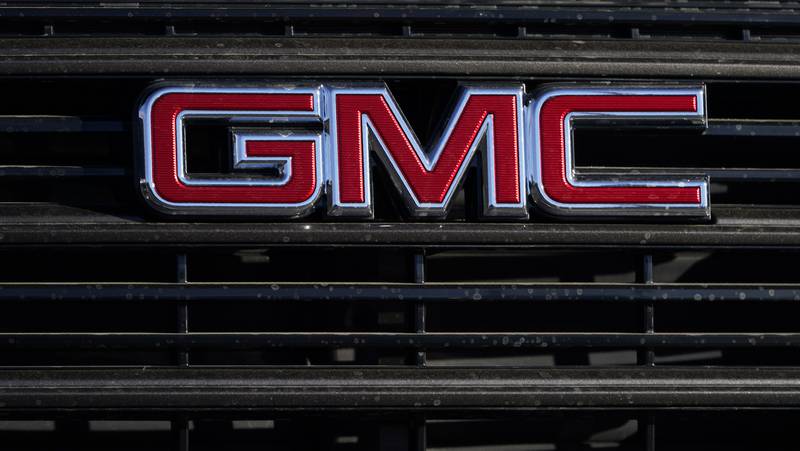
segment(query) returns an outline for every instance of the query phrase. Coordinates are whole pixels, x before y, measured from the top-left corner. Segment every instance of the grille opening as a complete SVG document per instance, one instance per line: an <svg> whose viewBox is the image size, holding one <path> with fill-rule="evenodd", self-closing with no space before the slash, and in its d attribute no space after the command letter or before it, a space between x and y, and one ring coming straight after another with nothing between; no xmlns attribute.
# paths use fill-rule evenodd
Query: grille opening
<svg viewBox="0 0 800 451"><path fill-rule="evenodd" d="M756 40L780 42L796 42L800 37L800 33L797 28L782 26L773 26L771 27L760 27L751 29L751 39Z"/></svg>
<svg viewBox="0 0 800 451"><path fill-rule="evenodd" d="M724 189L716 192L712 186L712 205L717 201L717 205L722 204L731 204L761 206L768 206L770 205L793 208L798 205L797 198L795 194L798 189L798 184L793 181L785 182L764 180L759 182L751 181L729 182L724 185Z"/></svg>
<svg viewBox="0 0 800 451"><path fill-rule="evenodd" d="M336 37L354 37L369 36L380 37L403 36L403 25L399 23L378 23L371 21L349 21L325 22L297 21L289 24L294 36L302 37L309 36Z"/></svg>
<svg viewBox="0 0 800 451"><path fill-rule="evenodd" d="M410 449L411 429L410 420L363 416L356 418L317 416L316 417L278 418L270 422L260 421L254 424L264 427L244 428L245 420L230 421L218 420L193 421L190 430L189 439L192 444L192 449L209 450L229 449L238 451L271 449L280 450L298 450L307 449L341 451L403 450Z"/></svg>
<svg viewBox="0 0 800 451"><path fill-rule="evenodd" d="M736 284L751 283L795 283L800 281L800 277L793 269L798 254L790 251L772 250L763 252L755 251L689 251L677 252L669 256L663 255L654 261L654 280L658 283L732 283Z"/></svg>
<svg viewBox="0 0 800 451"><path fill-rule="evenodd" d="M635 256L629 253L601 251L535 250L500 249L496 250L466 251L458 250L432 252L426 259L426 277L429 282L470 283L499 282L504 283L545 282L583 282L628 283L634 282L636 265Z"/></svg>
<svg viewBox="0 0 800 451"><path fill-rule="evenodd" d="M792 169L800 168L800 156L796 150L800 136L781 136L777 137L761 136L746 136L734 135L726 136L702 135L699 131L661 130L657 132L629 128L624 131L585 127L577 127L575 133L575 162L578 167L651 167L715 169L722 167L730 169L739 168L769 168Z"/></svg>
<svg viewBox="0 0 800 451"><path fill-rule="evenodd" d="M439 127L453 109L452 103L458 90L459 82L453 79L434 79L421 85L408 82L404 80L385 80L390 91L421 144L430 146L431 140L438 136Z"/></svg>
<svg viewBox="0 0 800 451"><path fill-rule="evenodd" d="M286 450L317 449L349 451L386 449L386 442L405 444L407 447L390 449L407 449L410 432L409 421L365 417L347 421L341 417L299 417L295 418L221 420L217 419L191 419L187 424L189 447L193 450L217 450L222 449L238 451L255 450ZM5 449L22 451L33 450L105 450L110 449L127 451L152 450L177 450L179 441L177 434L181 428L182 421L144 420L64 420L0 421L0 437L3 441Z"/></svg>
<svg viewBox="0 0 800 451"><path fill-rule="evenodd" d="M477 449L492 451L578 449L599 449L640 450L645 448L647 429L654 428L653 439L658 450L677 451L742 451L755 449L780 451L793 449L793 427L799 417L794 411L738 410L734 412L714 409L710 411L661 411L653 412L608 410L601 413L560 411L539 413L459 415L372 414L354 413L347 415L278 415L271 417L242 416L217 418L170 418L103 420L78 417L28 420L0 420L0 436L5 448L14 451L87 450L180 450L178 436L186 430L189 450L220 450L244 451L265 449L286 451L312 449L359 451L423 449L429 451L471 451ZM413 448L420 427L425 427L423 448Z"/></svg>
<svg viewBox="0 0 800 451"><path fill-rule="evenodd" d="M453 419L447 420L429 420L426 425L428 451L467 451L477 449L492 451L520 450L595 449L603 448L618 449L641 449L643 432L637 419L611 413L608 415L552 414L548 416L535 416L508 419L478 418L466 420Z"/></svg>
<svg viewBox="0 0 800 451"><path fill-rule="evenodd" d="M140 420L110 421L98 420L87 421L59 419L55 421L49 420L14 421L0 421L0 438L5 449L17 451L82 450L105 450L138 451L145 450L164 451L176 449L176 441L169 421Z"/></svg>
<svg viewBox="0 0 800 451"><path fill-rule="evenodd" d="M37 36L45 36L45 29L43 24L32 22L21 22L5 21L0 28L0 36L5 37L17 37L28 36L32 37Z"/></svg>
<svg viewBox="0 0 800 451"><path fill-rule="evenodd" d="M141 212L140 202L136 197L133 185L126 180L109 177L37 177L39 182L31 183L31 178L19 176L0 180L0 202L52 205L57 205L85 209L115 215L134 215ZM61 169L53 169L52 173L58 173Z"/></svg>
<svg viewBox="0 0 800 451"><path fill-rule="evenodd" d="M186 290L187 304L162 299L110 301L98 296L95 301L55 300L7 301L0 331L4 335L0 362L3 366L28 365L173 365L183 349L173 334L182 328L201 337L191 339L188 352L190 365L279 366L405 366L418 364L417 351L426 353L429 367L569 367L574 366L619 367L643 364L642 353L648 350L645 335L629 337L625 334L644 334L649 313L653 315L656 333L670 335L655 342L653 363L657 366L797 366L796 337L787 334L795 333L796 306L787 302L708 301L712 296L702 295L698 301L660 301L648 310L644 299L622 294L618 301L570 301L569 287L548 302L539 296L523 301L492 299L473 300L472 292L449 292L469 301L440 300L422 303L425 318L422 335L395 335L419 330L419 302L375 300L354 301L336 300L307 301L300 298L271 301L216 300L205 295L196 299ZM265 297L277 291L264 286ZM106 335L127 332L127 336ZM628 288L619 293L635 293ZM225 297L225 287L218 296Z"/></svg>
<svg viewBox="0 0 800 451"><path fill-rule="evenodd" d="M290 332L294 331L325 332L411 332L410 322L412 317L411 304L384 301L364 302L306 301L299 299L294 302L247 302L243 303L217 302L209 302L193 305L189 313L189 322L192 332ZM324 287L319 288L324 291Z"/></svg>
<svg viewBox="0 0 800 451"><path fill-rule="evenodd" d="M130 348L123 350L76 350L61 351L33 349L27 349L16 351L0 351L0 367L7 367L30 366L36 367L55 366L72 366L79 367L102 366L131 366L135 367L148 366L174 366L178 364L178 359L175 352L165 351L152 351Z"/></svg>
<svg viewBox="0 0 800 451"><path fill-rule="evenodd" d="M162 30L166 27L173 27L175 35L182 36L217 35L260 36L282 36L286 33L284 24L279 22L257 21L212 21L194 20L185 22L175 22L174 25L165 25Z"/></svg>
<svg viewBox="0 0 800 451"><path fill-rule="evenodd" d="M133 364L172 361L170 354L140 354L162 348L175 355L183 350L169 335L161 337L142 334L187 332L206 335L189 348L192 365L413 365L415 351L427 351L436 366L586 365L619 366L641 363L635 354L648 348L645 339L623 335L645 333L648 314L653 316L654 332L677 335L674 343L658 342L656 349L674 349L673 354L656 354L656 364L685 365L734 359L737 365L780 365L780 357L796 346L794 337L787 336L785 345L776 334L797 332L793 321L799 310L791 300L771 301L773 294L786 298L787 287L766 284L786 283L784 277L765 278L769 261L790 268L795 252L755 251L705 251L659 252L653 256L656 292L639 285L596 285L528 286L529 298L524 298L525 286L447 287L431 283L428 299L416 298L409 283L419 276L413 264L422 265L425 277L435 274L434 252L419 261L416 250L400 248L277 247L262 249L194 249L185 261L169 251L143 253L139 250L93 249L28 253L7 250L3 256L9 269L2 274L13 282L65 281L99 284L103 281L118 281L128 264L143 268L138 281L174 282L189 279L176 294L175 287L151 287L138 283L102 291L102 285L76 298L70 286L45 287L26 294L24 286L7 288L0 330L12 340L6 364L114 361L113 353L132 355L121 360ZM194 296L192 289L207 287L196 282L220 282L221 274L240 281L263 282L256 286L223 285ZM573 266L587 265L587 271L612 270L607 255L598 259L575 258ZM479 259L503 250L459 250L473 255L479 267L497 269L501 263ZM47 333L130 333L128 337L84 336L46 337ZM704 283L758 283L752 287L713 289ZM642 262L640 254L621 252L634 272ZM304 274L306 286L286 282L282 274ZM346 286L329 281L351 282L355 274L362 274L364 285ZM693 288L657 284L675 282L696 284L696 294L682 293ZM371 333L364 340L327 333ZM388 274L395 274L398 285L375 285L368 282L387 283ZM317 260L325 262L317 273L304 262ZM392 334L425 331L421 336L396 337ZM75 352L65 352L61 342L75 343ZM343 269L324 279L328 266ZM697 334L731 333L732 337L697 336ZM539 252L543 262L557 250ZM230 343L214 336L218 333L230 334ZM595 300L584 290L600 289ZM373 267L367 272L351 261ZM673 290L682 301L669 299ZM518 268L518 260L503 263ZM506 293L523 299L505 299ZM374 279L364 280L364 271ZM646 301L655 303L648 311Z"/></svg>
<svg viewBox="0 0 800 451"><path fill-rule="evenodd" d="M413 257L419 252L410 248L328 247L277 247L190 250L187 254L188 279L192 282L263 282L349 283L363 282L402 283L414 281ZM566 282L634 283L638 255L621 251L617 254L599 251L484 249L464 250L431 251L426 258L426 281L442 283L543 283ZM0 252L5 263L1 264L0 281L13 282L175 282L177 277L176 254L170 251L147 252L133 248L122 252L114 249L84 248L69 250L43 249L36 253L8 250ZM657 282L685 282L726 281L701 272L704 259L711 258L711 254L689 252L656 256ZM770 278L753 274L747 281L779 282L786 280L779 274Z"/></svg>
<svg viewBox="0 0 800 451"><path fill-rule="evenodd" d="M517 302L513 301L497 302L467 302L431 303L427 305L427 330L433 332L452 332L465 331L488 332L510 332L515 331L538 332L572 332L576 331L595 332L641 332L643 322L641 306L625 303L583 302L557 303L535 302ZM465 295L470 298L468 288Z"/></svg>
<svg viewBox="0 0 800 451"><path fill-rule="evenodd" d="M87 283L106 282L175 282L176 276L175 255L169 253L153 251L132 251L123 253L110 250L44 250L35 251L0 251L0 282L83 282Z"/></svg>
<svg viewBox="0 0 800 451"><path fill-rule="evenodd" d="M800 365L800 358L796 349L792 347L775 348L769 347L753 347L749 348L740 348L718 349L709 348L699 349L656 349L655 354L655 365L660 366L704 366L727 367L745 366L758 367L790 367Z"/></svg>
<svg viewBox="0 0 800 451"><path fill-rule="evenodd" d="M55 36L90 36L94 37L105 36L158 36L165 34L165 28L163 24L158 22L146 22L142 21L132 22L106 21L94 21L90 23L78 21L72 22L60 22L52 25Z"/></svg>
<svg viewBox="0 0 800 451"><path fill-rule="evenodd" d="M0 115L24 117L30 115L75 116L113 118L117 120L131 121L134 117L136 102L146 88L153 83L154 79L144 79L113 77L89 77L47 78L29 77L23 78L0 78L0 89L4 94L3 101L0 105Z"/></svg>
<svg viewBox="0 0 800 451"><path fill-rule="evenodd" d="M402 22L390 21L377 22L345 20L282 20L268 21L221 18L215 21L187 22L183 20L161 20L91 21L73 20L38 22L7 21L3 24L7 31L3 34L9 36L56 36L60 37L79 36L152 36L164 35L187 36L209 36L220 35L241 36L347 37L482 38L605 39L698 40L708 41L725 40L744 40L746 35L742 28L733 26L721 27L692 25L683 27L656 26L648 25L638 27L634 24L609 25L600 23L574 22L567 21L503 23L495 22L460 22L456 24L443 22L409 21ZM797 33L789 27L778 27L774 30L762 28L753 29L748 39L755 40L789 41L796 39ZM527 30L524 34L519 32L520 27ZM45 34L45 28L53 31Z"/></svg>
<svg viewBox="0 0 800 451"><path fill-rule="evenodd" d="M520 349L516 350L500 349L478 350L448 350L444 351L434 350L426 352L427 359L426 364L431 367L551 367L576 366L596 366L600 367L613 366L629 366L639 364L637 349L612 349L591 351L570 349Z"/></svg>
<svg viewBox="0 0 800 451"><path fill-rule="evenodd" d="M256 351L246 351L232 350L220 351L206 350L194 351L190 353L190 361L191 365L224 366L340 366L406 366L412 364L412 350L394 349L335 347L287 347L283 349L281 344L277 343L271 348L267 348Z"/></svg>
<svg viewBox="0 0 800 451"><path fill-rule="evenodd" d="M5 302L0 320L0 333L40 333L44 334L63 333L173 333L178 323L176 306L170 302L157 303L121 302L98 299L93 301L67 302L55 300L42 303L27 301ZM178 360L174 351L138 348L132 345L113 348L106 346L102 337L95 336L86 340L85 346L68 349L53 349L45 344L38 346L19 345L12 337L5 349L0 350L0 366L51 366L134 365L176 365Z"/></svg>
<svg viewBox="0 0 800 451"><path fill-rule="evenodd" d="M360 415L355 418L321 416L262 419L192 419L187 426L191 450L256 450L260 449L291 450L312 449L366 451L412 449L415 419ZM484 450L503 451L510 449L554 449L571 444L595 447L620 447L627 450L641 440L639 421L619 414L610 414L601 418L575 414L559 414L549 418L537 415L519 418L432 419L426 420L427 439L423 446L428 450L473 450L476 443ZM85 449L160 450L176 450L177 445L176 435L181 423L158 420L93 420L47 421L37 420L0 423L0 437L15 450Z"/></svg>
<svg viewBox="0 0 800 451"><path fill-rule="evenodd" d="M465 451L477 449L496 451L523 449L545 450L568 449L602 449L639 450L646 449L646 434L649 427L654 427L653 442L657 450L678 451L688 450L739 451L758 449L777 451L793 449L792 423L797 420L797 413L789 411L742 411L730 412L713 410L709 412L690 412L684 411L658 412L638 415L604 410L602 415L581 413L549 413L512 418L433 419L426 422L428 451Z"/></svg>
<svg viewBox="0 0 800 451"><path fill-rule="evenodd" d="M611 39L620 39L631 38L631 28L626 26L605 26L597 25L587 26L583 24L560 22L562 23L547 23L527 24L525 27L526 32L525 37L537 39L568 39L572 38Z"/></svg>
<svg viewBox="0 0 800 451"><path fill-rule="evenodd" d="M742 40L742 29L738 27L725 28L719 27L677 26L673 27L661 26L643 26L639 28L639 33L638 37L642 39L665 40L683 40L687 39L696 40Z"/></svg>
<svg viewBox="0 0 800 451"><path fill-rule="evenodd" d="M717 333L745 331L750 332L767 331L779 333L800 332L800 325L792 319L800 316L800 304L795 303L769 302L711 302L709 303L662 303L655 306L657 318L656 330L660 332L713 332Z"/></svg>
<svg viewBox="0 0 800 451"><path fill-rule="evenodd" d="M2 314L0 318L0 333L19 332L174 332L177 322L177 312L173 303L169 302L154 303L146 302L122 302L99 299L94 301L81 301L77 302L52 300L43 303L28 301L4 302Z"/></svg>
<svg viewBox="0 0 800 451"><path fill-rule="evenodd" d="M422 37L435 37L439 38L452 37L500 37L511 38L518 37L518 27L501 24L485 23L478 24L464 23L455 24L443 22L441 23L419 23L415 24L411 27L412 35Z"/></svg>
<svg viewBox="0 0 800 451"><path fill-rule="evenodd" d="M252 249L229 253L218 252L192 253L187 256L187 264L191 282L308 282L312 283L329 282L408 282L413 281L412 255L405 249L337 248L272 248L270 249Z"/></svg>
<svg viewBox="0 0 800 451"><path fill-rule="evenodd" d="M792 437L797 419L797 412L782 413L773 411L760 411L748 412L740 411L738 412L706 412L661 414L656 417L657 436L656 443L659 450L676 451L741 451L759 449L765 450L788 451L794 446Z"/></svg>
<svg viewBox="0 0 800 451"><path fill-rule="evenodd" d="M795 105L800 99L800 84L796 83L744 82L721 82L706 84L707 98L707 110L709 119L740 119L763 120L786 120L798 118L798 111ZM769 105L768 108L753 108L754 105Z"/></svg>

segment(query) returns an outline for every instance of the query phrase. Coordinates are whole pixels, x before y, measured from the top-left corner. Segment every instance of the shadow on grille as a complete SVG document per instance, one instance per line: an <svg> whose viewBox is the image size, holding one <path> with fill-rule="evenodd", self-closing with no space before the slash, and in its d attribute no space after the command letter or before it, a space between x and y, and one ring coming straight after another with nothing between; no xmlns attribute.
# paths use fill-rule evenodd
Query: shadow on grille
<svg viewBox="0 0 800 451"><path fill-rule="evenodd" d="M244 451L261 449L280 450L390 450L467 451L477 449L492 451L526 450L597 449L641 450L647 446L647 427L656 426L658 432L650 442L659 450L708 450L733 451L758 449L768 451L791 450L792 426L798 419L795 413L761 412L660 413L648 415L610 411L600 415L569 413L463 418L376 415L351 418L322 416L280 416L267 419L255 417L229 419L153 420L64 420L0 421L0 438L8 450L96 450L112 448L116 450L175 450L179 449Z"/></svg>
<svg viewBox="0 0 800 451"><path fill-rule="evenodd" d="M256 249L193 249L187 253L108 249L4 251L0 353L2 365L171 365L182 360L194 365L410 366L625 366L636 365L797 366L798 330L794 320L800 313L798 281L792 265L799 253L792 251L663 251L643 255L640 251L510 250L430 250L427 254L401 247L377 251L373 248L277 247Z"/></svg>

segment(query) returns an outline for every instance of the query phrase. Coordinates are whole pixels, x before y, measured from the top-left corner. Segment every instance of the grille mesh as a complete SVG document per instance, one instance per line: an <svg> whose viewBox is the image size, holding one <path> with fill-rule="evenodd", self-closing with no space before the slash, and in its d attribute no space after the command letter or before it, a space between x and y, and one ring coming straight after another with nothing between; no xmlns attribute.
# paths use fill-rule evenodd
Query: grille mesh
<svg viewBox="0 0 800 451"><path fill-rule="evenodd" d="M338 233L285 237L292 224L247 223L243 230L275 227L268 239L217 240L237 225L224 220L203 224L179 222L150 213L137 198L134 180L135 132L130 113L138 95L151 79L98 78L92 79L5 79L2 84L11 94L2 105L3 234L0 333L0 364L10 370L79 367L86 378L96 367L137 368L304 368L311 372L335 368L477 371L512 368L573 371L578 368L667 371L683 367L710 378L727 368L790 369L799 365L798 358L796 246L783 245L784 237L758 231L795 224L794 167L800 167L793 146L799 119L791 107L800 91L794 83L708 82L711 128L704 134L637 132L624 136L593 129L578 134L579 166L696 167L712 173L714 220L708 225L639 224L636 232L613 249L593 235L598 229L613 233L630 226L592 223L567 227L586 227L583 243L555 237L563 225L537 213L530 224L462 224L478 217L466 206L477 197L476 175L471 175L447 224L462 228L467 238L425 236L438 224L407 224L389 185L377 188L378 224L392 224L416 237L413 242L388 235L365 239L353 223L334 226L358 233L352 242ZM599 406L613 401L552 402L569 409L561 413L495 411L487 416L444 400L448 413L403 413L375 394L372 412L346 416L264 407L230 406L202 413L186 412L173 394L164 396L177 407L151 406L112 418L91 408L64 419L64 403L32 416L6 411L0 435L14 449L99 448L136 449L298 449L579 449L603 446L624 449L781 449L788 437L779 426L796 420L793 413L677 413L647 409L644 401L635 412L611 407L600 417L573 409L585 402ZM436 125L424 111L444 112L456 80L389 79L389 84L423 141ZM671 235L657 246L649 243L677 227L690 231L715 230L728 236L727 246L696 232ZM513 245L502 231L492 243L472 242L477 232L495 229L521 234ZM728 101L734 90L739 98L770 99L770 112ZM164 227L209 228L203 235L180 235L163 242ZM551 243L526 239L527 227L552 227ZM758 430L738 437L719 425L757 422ZM425 409L442 407L441 393L433 390L414 404ZM748 242L724 227L750 227L761 242ZM321 213L301 223L314 227L330 226ZM25 91L57 102L28 102ZM423 91L434 103L418 104L414 93ZM765 407L761 399L744 399L739 404ZM666 384L665 393L676 397L680 386ZM106 235L91 236L84 227L99 227ZM214 149L213 133L199 141ZM675 157L663 158L662 153L677 148ZM33 227L48 234L28 236ZM690 236L685 245L674 236ZM308 403L324 402L317 394ZM725 403L707 401L722 410Z"/></svg>
<svg viewBox="0 0 800 451"><path fill-rule="evenodd" d="M157 2L80 8L68 1L55 11L9 2L2 6L0 86L0 438L3 449L458 450L578 449L683 450L792 449L798 404L799 284L795 263L800 247L797 189L800 86L791 79L797 17L792 2L663 3L624 7L544 2L445 8L375 4L373 9L276 2L268 19L250 2L167 8ZM157 79L218 81L298 80L291 58L325 63L302 77L334 81L376 77L386 81L422 142L429 140L460 81L513 80L524 82L529 93L546 82L614 80L632 82L686 81L706 83L710 121L707 132L582 129L576 135L578 166L649 169L694 168L711 175L713 220L707 223L564 223L535 212L529 223L490 223L478 219L479 177L473 168L451 214L444 222L410 222L381 168L376 168L376 219L370 223L331 221L320 213L299 221L165 218L145 208L136 191L134 106L141 92ZM527 73L507 62L536 63L533 47L549 61L591 60L595 67L551 66ZM192 130L198 152L212 155L226 135ZM447 72L413 62L433 56L458 60ZM709 63L690 71L681 65L686 58ZM403 64L378 70L373 65L395 58ZM170 65L152 64L153 47ZM652 65L681 60L660 74ZM265 53L284 60L269 67Z"/></svg>

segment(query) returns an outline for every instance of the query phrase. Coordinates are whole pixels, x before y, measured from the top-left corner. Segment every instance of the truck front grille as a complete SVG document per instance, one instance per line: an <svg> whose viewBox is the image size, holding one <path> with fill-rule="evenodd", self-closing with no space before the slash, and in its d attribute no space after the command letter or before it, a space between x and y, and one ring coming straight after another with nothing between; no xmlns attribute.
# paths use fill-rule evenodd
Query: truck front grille
<svg viewBox="0 0 800 451"><path fill-rule="evenodd" d="M791 450L800 401L800 278L795 263L800 255L800 154L794 151L800 137L800 66L796 62L797 18L794 3L709 2L616 3L461 5L378 4L362 9L328 1L326 5L189 2L125 4L59 3L58 7L8 2L0 7L0 432L2 449L233 450L567 450L607 448L633 450ZM478 217L479 171L472 169L450 215L439 222L410 220L387 178L376 168L374 221L338 221L319 214L291 222L257 218L166 218L148 209L136 185L137 133L134 111L141 93L156 81L246 82L386 81L422 142L429 140L460 81L519 81L531 92L544 83L569 81L702 82L708 90L709 127L704 133L642 129L623 134L593 128L575 136L579 167L634 167L642 171L694 169L711 175L711 221L558 221L536 210L528 222L495 222ZM212 132L194 139L212 143L221 138Z"/></svg>

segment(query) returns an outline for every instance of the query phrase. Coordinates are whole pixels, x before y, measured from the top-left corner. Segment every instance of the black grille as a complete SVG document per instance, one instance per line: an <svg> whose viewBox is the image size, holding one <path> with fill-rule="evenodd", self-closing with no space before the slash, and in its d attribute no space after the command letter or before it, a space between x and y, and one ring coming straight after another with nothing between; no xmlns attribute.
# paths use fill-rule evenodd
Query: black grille
<svg viewBox="0 0 800 451"><path fill-rule="evenodd" d="M797 5L792 2L573 2L500 2L496 5L399 2L354 6L333 1L317 6L288 1L273 3L147 2L129 3L43 2L6 2L0 9L0 445L3 449L458 450L579 449L694 450L792 450L800 396L800 278L795 263L800 255L800 155L795 151L800 135ZM169 219L148 209L137 192L135 107L143 90L158 81L252 82L376 80L386 81L422 142L428 139L463 81L519 81L531 92L543 84L562 81L703 82L708 90L709 127L705 132L632 130L623 134L588 128L576 134L577 164L584 168L694 169L711 175L711 221L563 222L535 211L528 222L492 222L479 218L479 172L473 167L450 215L440 222L410 220L380 167L375 168L376 219L365 222L331 220L320 213L301 220L277 222L262 218ZM188 131L196 147L218 148L219 135Z"/></svg>

